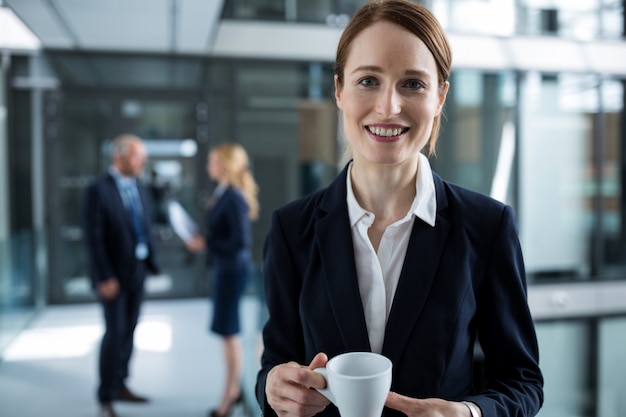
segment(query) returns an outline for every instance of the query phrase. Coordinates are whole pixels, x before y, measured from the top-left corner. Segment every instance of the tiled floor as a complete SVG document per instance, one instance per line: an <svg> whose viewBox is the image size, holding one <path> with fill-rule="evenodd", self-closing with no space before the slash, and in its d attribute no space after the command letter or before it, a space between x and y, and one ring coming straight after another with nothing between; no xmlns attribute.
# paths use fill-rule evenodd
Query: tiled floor
<svg viewBox="0 0 626 417"><path fill-rule="evenodd" d="M98 408L95 400L97 351L102 330L99 305L95 304L47 307L7 348L0 363L0 417L28 417L47 416L80 417L98 416ZM116 403L115 407L119 417L202 417L218 403L223 381L223 365L220 339L207 330L211 303L205 299L146 301L136 335L136 349L131 364L131 375L128 382L131 389L150 397L152 401L146 405ZM243 329L242 336L246 354L246 367L243 384L247 408L238 410L238 417L245 412L256 417L260 411L253 398L254 379L258 368L259 338L259 303L250 296L242 302Z"/></svg>

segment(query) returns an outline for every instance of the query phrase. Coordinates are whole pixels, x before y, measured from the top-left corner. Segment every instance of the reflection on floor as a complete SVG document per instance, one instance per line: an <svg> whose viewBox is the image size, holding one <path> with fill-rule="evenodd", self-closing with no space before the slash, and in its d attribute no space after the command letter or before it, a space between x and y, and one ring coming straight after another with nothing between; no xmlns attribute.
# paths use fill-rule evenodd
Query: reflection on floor
<svg viewBox="0 0 626 417"><path fill-rule="evenodd" d="M0 363L0 415L10 417L29 417L49 415L69 417L81 417L96 416L98 410L95 398L97 371L97 351L102 331L100 312L98 304L47 307L7 348ZM203 299L181 300L152 300L145 303L136 335L136 350L132 359L129 386L139 393L149 396L152 400L148 405L114 404L119 417L205 417L209 409L217 405L221 391L224 372L220 340L207 330L210 313L210 301ZM246 297L242 304L243 331L242 336L246 354L246 368L243 385L247 405L232 416L258 415L260 411L254 399L254 383L260 350L259 331L259 305L254 297Z"/></svg>

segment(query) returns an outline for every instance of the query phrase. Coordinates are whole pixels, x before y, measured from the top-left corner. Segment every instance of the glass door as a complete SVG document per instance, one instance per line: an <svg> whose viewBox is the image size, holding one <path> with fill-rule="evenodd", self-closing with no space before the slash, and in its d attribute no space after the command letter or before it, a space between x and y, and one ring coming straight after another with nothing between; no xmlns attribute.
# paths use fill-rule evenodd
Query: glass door
<svg viewBox="0 0 626 417"><path fill-rule="evenodd" d="M88 264L80 224L80 203L83 190L90 181L105 172L111 162L109 148L110 139L119 133L128 132L140 136L146 143L149 159L142 180L151 192L157 249L162 270L160 275L149 277L146 283L147 298L193 297L208 294L207 273L203 257L190 254L172 227L166 206L173 201L181 205L202 229L203 201L209 186L204 168L206 157L207 143L196 132L206 132L206 117L202 117L206 104L194 94L157 94L99 91L69 93L48 97L46 104L48 117L46 121L47 142L47 203L49 226L48 246L49 260L49 302L54 304L80 302L94 299L88 274Z"/></svg>

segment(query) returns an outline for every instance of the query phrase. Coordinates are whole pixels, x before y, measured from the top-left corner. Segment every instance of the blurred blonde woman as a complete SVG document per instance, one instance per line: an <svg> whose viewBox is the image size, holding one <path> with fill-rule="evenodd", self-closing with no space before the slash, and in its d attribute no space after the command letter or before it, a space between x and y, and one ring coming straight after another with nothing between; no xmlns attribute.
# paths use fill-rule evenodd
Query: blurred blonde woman
<svg viewBox="0 0 626 417"><path fill-rule="evenodd" d="M243 363L242 349L239 335L240 331L239 305L242 294L252 274L251 243L252 245L251 222L258 217L259 208L257 183L249 169L248 156L244 148L238 144L226 143L217 146L208 153L207 171L210 178L218 184L209 202L206 217L207 232L205 239L198 238L186 245L193 251L200 251L206 246L213 275L212 283L213 317L210 330L222 337L226 368L226 380L220 404L209 412L209 417L224 417L230 414L234 405L242 401L241 378Z"/></svg>

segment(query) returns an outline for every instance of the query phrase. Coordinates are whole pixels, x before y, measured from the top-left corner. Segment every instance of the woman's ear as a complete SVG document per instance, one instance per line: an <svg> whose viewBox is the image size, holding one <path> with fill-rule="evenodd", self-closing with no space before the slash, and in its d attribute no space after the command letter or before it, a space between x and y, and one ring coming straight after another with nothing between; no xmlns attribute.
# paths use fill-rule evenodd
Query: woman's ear
<svg viewBox="0 0 626 417"><path fill-rule="evenodd" d="M338 75L335 74L334 77L335 98L335 100L338 108L340 109L342 108L341 103L341 84L340 86Z"/></svg>
<svg viewBox="0 0 626 417"><path fill-rule="evenodd" d="M438 99L439 101L437 111L437 115L440 115L444 106L449 88L450 85L448 81L447 81L443 83L443 84L439 89L439 95Z"/></svg>

